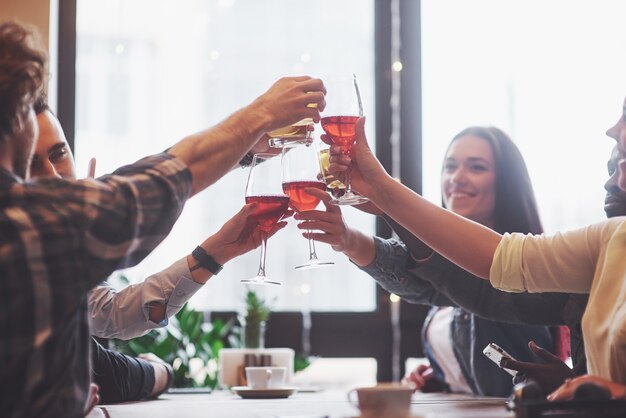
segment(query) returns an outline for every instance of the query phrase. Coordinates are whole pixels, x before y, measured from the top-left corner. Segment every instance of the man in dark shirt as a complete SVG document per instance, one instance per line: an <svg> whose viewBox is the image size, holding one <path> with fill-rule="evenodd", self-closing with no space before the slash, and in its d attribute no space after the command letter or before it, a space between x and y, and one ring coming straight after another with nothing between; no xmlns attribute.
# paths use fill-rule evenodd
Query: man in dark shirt
<svg viewBox="0 0 626 418"><path fill-rule="evenodd" d="M323 82L309 77L293 77L280 79L264 94L214 127L186 137L164 153L148 157L101 178L75 181L53 178L32 183L26 182L34 141L38 132L33 106L45 83L46 57L33 43L33 34L16 24L3 22L0 26L0 232L0 336L0 415L4 417L82 417L89 383L86 293L115 270L135 264L147 255L169 232L188 198L217 181L250 151L258 151L267 147L262 134L308 117L318 122L325 103ZM228 246L204 249L218 264L230 256Z"/></svg>

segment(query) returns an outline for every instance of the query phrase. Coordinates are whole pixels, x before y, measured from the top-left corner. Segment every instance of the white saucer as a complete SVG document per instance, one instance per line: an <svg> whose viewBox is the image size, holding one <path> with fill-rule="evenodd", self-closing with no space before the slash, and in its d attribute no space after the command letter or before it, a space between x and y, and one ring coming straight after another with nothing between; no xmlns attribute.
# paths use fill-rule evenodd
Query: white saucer
<svg viewBox="0 0 626 418"><path fill-rule="evenodd" d="M299 390L294 387L277 388L261 389L253 389L247 386L236 386L231 388L231 392L232 391L243 398L248 399L272 399L287 398Z"/></svg>

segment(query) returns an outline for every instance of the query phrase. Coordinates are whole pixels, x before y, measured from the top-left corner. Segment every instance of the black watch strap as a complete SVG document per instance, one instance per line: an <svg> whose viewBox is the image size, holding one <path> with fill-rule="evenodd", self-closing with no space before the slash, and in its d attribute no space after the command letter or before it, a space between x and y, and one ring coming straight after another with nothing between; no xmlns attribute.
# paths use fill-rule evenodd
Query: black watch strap
<svg viewBox="0 0 626 418"><path fill-rule="evenodd" d="M203 268L208 271L215 275L216 275L222 270L223 266L216 262L213 257L208 254L202 247L198 246L192 251L192 256L198 263L197 265L191 268L191 272L199 268Z"/></svg>
<svg viewBox="0 0 626 418"><path fill-rule="evenodd" d="M243 169L252 165L254 155L250 153L248 153L240 160L239 164Z"/></svg>

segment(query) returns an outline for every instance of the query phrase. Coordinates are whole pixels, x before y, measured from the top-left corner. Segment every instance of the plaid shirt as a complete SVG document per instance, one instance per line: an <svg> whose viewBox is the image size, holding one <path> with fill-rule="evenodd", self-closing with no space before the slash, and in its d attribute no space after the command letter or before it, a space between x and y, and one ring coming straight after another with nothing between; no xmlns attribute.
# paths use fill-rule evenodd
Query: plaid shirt
<svg viewBox="0 0 626 418"><path fill-rule="evenodd" d="M35 182L23 182L6 171L0 170L0 417L82 417L89 381L88 330L86 296L88 291L115 270L135 264L147 255L169 232L191 192L191 174L182 162L166 154L160 154L119 169L113 175L73 182L56 179L47 179Z"/></svg>

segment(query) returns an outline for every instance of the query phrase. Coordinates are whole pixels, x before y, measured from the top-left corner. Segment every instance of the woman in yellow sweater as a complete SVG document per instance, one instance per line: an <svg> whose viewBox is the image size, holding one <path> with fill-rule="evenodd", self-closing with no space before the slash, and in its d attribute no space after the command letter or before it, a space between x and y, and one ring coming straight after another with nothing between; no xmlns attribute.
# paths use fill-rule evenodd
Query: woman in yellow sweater
<svg viewBox="0 0 626 418"><path fill-rule="evenodd" d="M369 148L364 131L365 117L357 122L356 144L351 157L341 154L339 145L331 148L331 172L340 173L350 167L353 188L370 199L384 212L436 251L477 276L490 281L494 287L508 291L590 293L582 325L588 360L588 374L567 382L548 397L552 400L569 399L580 384L590 382L604 386L609 389L614 398L626 398L626 227L625 218L613 218L576 230L549 236L541 235L501 234L431 203L392 178L384 169ZM615 126L607 131L607 135L621 142L621 149L626 148L626 101L623 114ZM621 171L620 188L626 190L626 159L621 159L619 166Z"/></svg>

